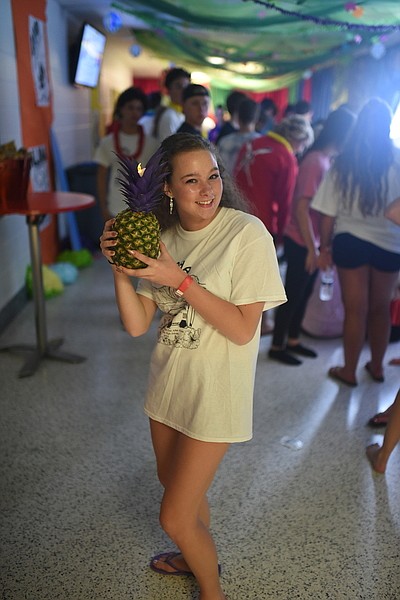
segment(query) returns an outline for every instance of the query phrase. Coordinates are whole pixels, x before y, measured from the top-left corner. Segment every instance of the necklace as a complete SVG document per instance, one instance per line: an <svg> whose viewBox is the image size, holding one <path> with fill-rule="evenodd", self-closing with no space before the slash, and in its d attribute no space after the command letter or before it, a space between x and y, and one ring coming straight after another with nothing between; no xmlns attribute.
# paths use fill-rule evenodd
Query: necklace
<svg viewBox="0 0 400 600"><path fill-rule="evenodd" d="M138 124L138 130L139 138L136 151L130 155L126 155L122 150L119 141L119 127L116 127L113 134L114 138L114 146L117 154L125 157L131 159L138 159L142 153L144 142L144 131L142 126Z"/></svg>

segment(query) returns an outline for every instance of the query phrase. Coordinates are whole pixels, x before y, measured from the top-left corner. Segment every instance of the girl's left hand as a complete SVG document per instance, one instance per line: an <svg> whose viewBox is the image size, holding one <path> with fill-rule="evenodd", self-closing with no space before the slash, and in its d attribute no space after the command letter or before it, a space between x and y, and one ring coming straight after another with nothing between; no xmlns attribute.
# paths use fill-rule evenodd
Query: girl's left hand
<svg viewBox="0 0 400 600"><path fill-rule="evenodd" d="M150 258L137 251L129 251L133 256L147 265L147 268L139 269L130 269L123 267L119 267L120 271L130 276L141 278L157 284L172 287L177 289L185 278L187 274L180 268L169 254L164 243L160 240L160 254L157 259Z"/></svg>

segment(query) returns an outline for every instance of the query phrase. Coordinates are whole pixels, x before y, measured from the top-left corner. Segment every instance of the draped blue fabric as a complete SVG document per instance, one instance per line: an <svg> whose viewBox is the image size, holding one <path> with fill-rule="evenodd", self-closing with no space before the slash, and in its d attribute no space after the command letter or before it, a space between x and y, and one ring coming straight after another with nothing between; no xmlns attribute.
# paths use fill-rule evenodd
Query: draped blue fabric
<svg viewBox="0 0 400 600"><path fill-rule="evenodd" d="M330 68L324 69L313 74L312 87L312 107L314 112L313 119L314 122L320 119L325 119L331 110L331 106L333 99L333 86L335 69L332 67Z"/></svg>

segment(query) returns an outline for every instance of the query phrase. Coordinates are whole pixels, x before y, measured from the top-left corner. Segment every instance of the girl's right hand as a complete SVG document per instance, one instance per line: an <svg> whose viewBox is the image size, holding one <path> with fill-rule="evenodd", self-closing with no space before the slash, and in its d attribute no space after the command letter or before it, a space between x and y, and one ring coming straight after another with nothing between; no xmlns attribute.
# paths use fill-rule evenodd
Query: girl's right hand
<svg viewBox="0 0 400 600"><path fill-rule="evenodd" d="M109 262L113 263L112 257L113 257L115 253L113 248L116 244L117 233L113 229L113 225L116 219L112 218L105 222L103 232L100 238L100 246L102 253Z"/></svg>
<svg viewBox="0 0 400 600"><path fill-rule="evenodd" d="M314 272L318 267L318 255L314 248L307 252L307 254L305 262L305 268L306 272L310 274L310 275L314 273Z"/></svg>

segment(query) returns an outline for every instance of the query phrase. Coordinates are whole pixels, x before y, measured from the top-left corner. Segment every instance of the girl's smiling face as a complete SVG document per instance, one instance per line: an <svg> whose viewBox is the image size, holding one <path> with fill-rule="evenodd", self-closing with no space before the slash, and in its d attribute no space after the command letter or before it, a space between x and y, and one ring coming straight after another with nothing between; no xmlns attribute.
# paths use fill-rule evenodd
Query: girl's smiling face
<svg viewBox="0 0 400 600"><path fill-rule="evenodd" d="M165 186L165 193L169 196L174 198L175 206L178 213L180 222L183 228L189 231L199 230L207 226L214 218L218 212L222 194L223 186L216 158L207 150L193 150L177 154L172 161L172 174L169 181Z"/></svg>

